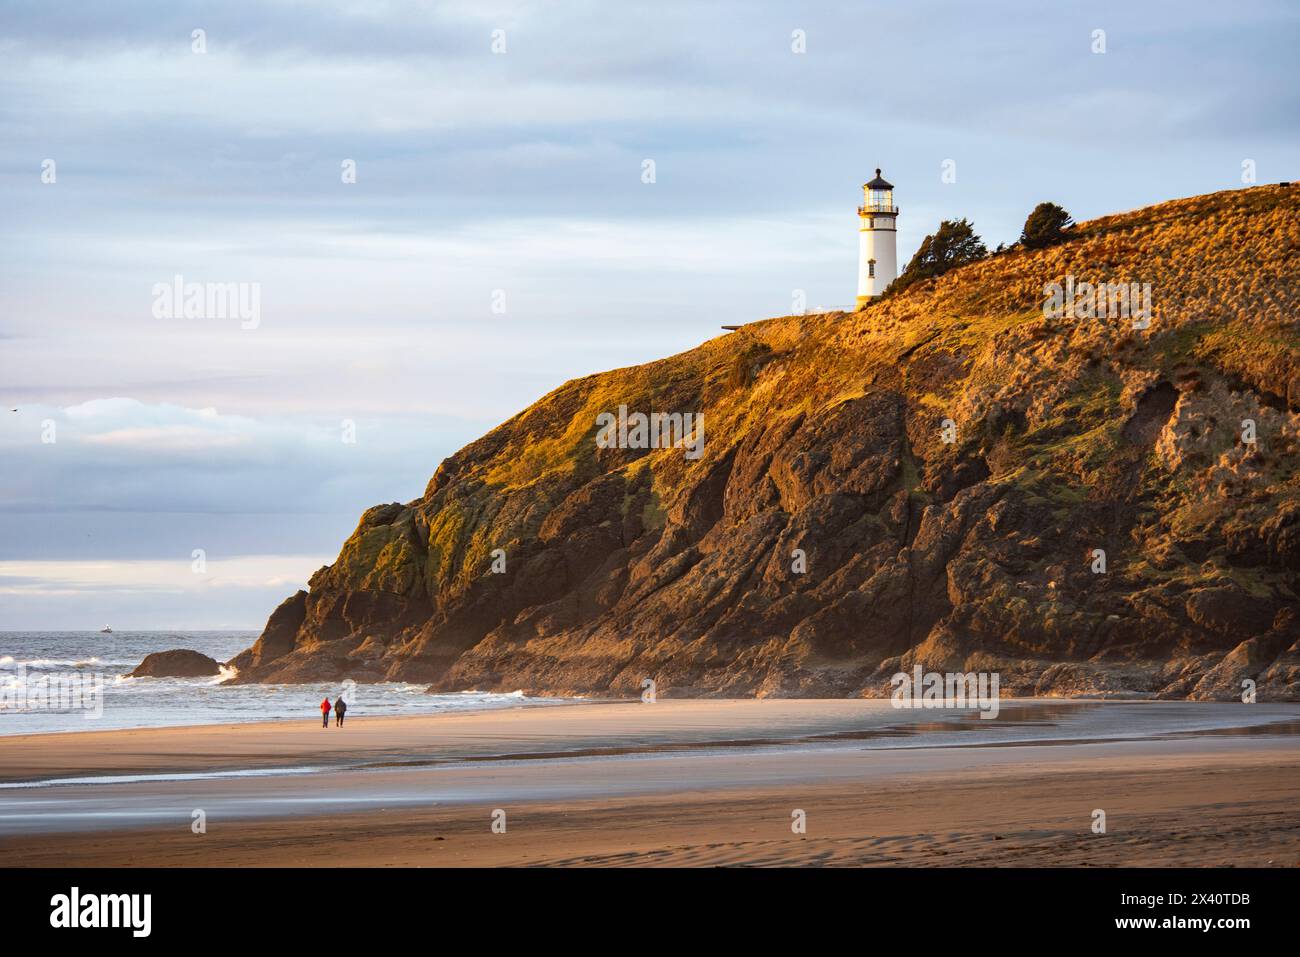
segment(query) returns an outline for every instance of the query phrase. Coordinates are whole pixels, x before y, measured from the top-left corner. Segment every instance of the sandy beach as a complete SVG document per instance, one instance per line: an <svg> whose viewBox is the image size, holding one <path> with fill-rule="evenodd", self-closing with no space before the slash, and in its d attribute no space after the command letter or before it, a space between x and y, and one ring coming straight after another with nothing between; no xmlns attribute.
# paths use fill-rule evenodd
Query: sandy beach
<svg viewBox="0 0 1300 957"><path fill-rule="evenodd" d="M1300 863L1300 749L1295 731L1300 708L1289 705L1232 706L1179 703L1008 703L998 722L944 715L905 725L885 701L764 701L607 703L353 721L341 731L298 722L0 737L0 845L10 866L153 866L842 865L1295 866ZM1096 810L1106 813L1106 834L1092 831ZM807 823L804 834L791 829L799 810ZM497 811L504 812L505 833L491 827ZM204 816L205 832L191 829L196 810Z"/></svg>

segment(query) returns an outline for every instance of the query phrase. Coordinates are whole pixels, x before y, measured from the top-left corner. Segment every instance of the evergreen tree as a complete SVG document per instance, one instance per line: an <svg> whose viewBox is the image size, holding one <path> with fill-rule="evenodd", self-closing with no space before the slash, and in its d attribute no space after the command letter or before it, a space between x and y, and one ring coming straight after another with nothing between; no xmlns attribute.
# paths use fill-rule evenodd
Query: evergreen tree
<svg viewBox="0 0 1300 957"><path fill-rule="evenodd" d="M1074 224L1069 212L1057 205L1049 202L1039 204L1028 216L1024 225L1020 239L1021 245L1027 249L1042 249L1065 240L1065 231Z"/></svg>
<svg viewBox="0 0 1300 957"><path fill-rule="evenodd" d="M941 275L954 268L983 258L989 254L984 244L974 232L971 224L965 218L955 221L944 220L935 234L927 235L906 268L890 286L886 294L895 294L915 283Z"/></svg>

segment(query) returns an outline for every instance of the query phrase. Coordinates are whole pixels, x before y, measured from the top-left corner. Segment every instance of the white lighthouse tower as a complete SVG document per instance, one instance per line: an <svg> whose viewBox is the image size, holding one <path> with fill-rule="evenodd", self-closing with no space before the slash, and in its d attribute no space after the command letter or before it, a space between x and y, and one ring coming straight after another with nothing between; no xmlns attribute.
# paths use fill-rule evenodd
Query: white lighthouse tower
<svg viewBox="0 0 1300 957"><path fill-rule="evenodd" d="M893 205L892 185L881 177L881 170L877 167L875 178L864 185L863 205L858 208L860 237L860 250L857 307L861 308L873 298L880 296L897 274L896 220L899 210Z"/></svg>

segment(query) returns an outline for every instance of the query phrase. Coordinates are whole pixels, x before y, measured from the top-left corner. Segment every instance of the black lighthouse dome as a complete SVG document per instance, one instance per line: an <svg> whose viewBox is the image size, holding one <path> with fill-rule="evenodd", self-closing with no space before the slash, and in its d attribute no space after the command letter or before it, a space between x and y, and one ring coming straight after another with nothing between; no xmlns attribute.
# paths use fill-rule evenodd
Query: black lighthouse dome
<svg viewBox="0 0 1300 957"><path fill-rule="evenodd" d="M881 175L882 170L878 167L875 171L876 175L874 179L865 184L865 188L875 190L891 190L894 188L892 184L883 179Z"/></svg>

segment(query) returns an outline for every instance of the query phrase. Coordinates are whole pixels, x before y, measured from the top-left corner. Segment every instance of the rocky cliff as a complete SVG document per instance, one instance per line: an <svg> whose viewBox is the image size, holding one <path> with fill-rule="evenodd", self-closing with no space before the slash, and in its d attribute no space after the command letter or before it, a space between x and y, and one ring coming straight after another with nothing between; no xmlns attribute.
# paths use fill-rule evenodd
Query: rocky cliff
<svg viewBox="0 0 1300 957"><path fill-rule="evenodd" d="M999 671L1003 695L1133 691L1166 697L1237 698L1250 678L1262 700L1300 697L1300 324L1300 187L1270 186L1195 197L1079 224L1064 244L1034 253L1013 248L859 311L763 320L668 359L573 380L440 464L421 499L369 508L336 560L275 611L258 643L235 659L239 681L409 680L449 689L634 694L649 677L664 695L881 695L899 669ZM598 415L631 411L703 413L704 451L600 447ZM1045 308L1045 283L1081 290L1083 283L1151 284L1149 328L1129 314L1089 318L1079 302L1063 316Z"/></svg>

